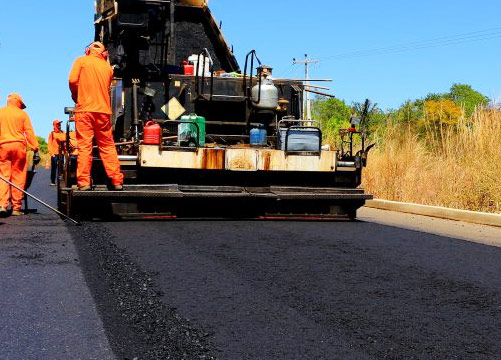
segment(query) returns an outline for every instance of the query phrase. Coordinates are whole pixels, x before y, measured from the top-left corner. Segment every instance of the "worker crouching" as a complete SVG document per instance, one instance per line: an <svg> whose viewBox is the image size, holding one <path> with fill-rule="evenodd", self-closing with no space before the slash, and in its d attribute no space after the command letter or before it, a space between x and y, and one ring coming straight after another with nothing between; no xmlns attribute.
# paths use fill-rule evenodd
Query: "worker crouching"
<svg viewBox="0 0 501 360"><path fill-rule="evenodd" d="M99 42L94 42L86 50L86 56L81 57L76 60L70 73L69 82L72 98L76 102L75 119L78 148L77 173L77 181L79 190L91 190L91 176L93 139L95 139L99 150L99 154L106 172L111 181L113 189L122 191L123 179L112 133L111 122L111 108L110 89L113 77L113 71L107 60L107 52L103 44Z"/></svg>
<svg viewBox="0 0 501 360"><path fill-rule="evenodd" d="M0 175L5 179L22 189L25 189L27 174L27 144L35 153L33 162L38 163L40 160L38 153L39 144L34 132L30 119L27 113L23 111L26 107L21 97L17 94L10 94L7 99L7 106L0 109ZM22 208L22 202L24 194L4 181L0 181L0 216L6 216L9 203L11 203L13 216L23 215Z"/></svg>

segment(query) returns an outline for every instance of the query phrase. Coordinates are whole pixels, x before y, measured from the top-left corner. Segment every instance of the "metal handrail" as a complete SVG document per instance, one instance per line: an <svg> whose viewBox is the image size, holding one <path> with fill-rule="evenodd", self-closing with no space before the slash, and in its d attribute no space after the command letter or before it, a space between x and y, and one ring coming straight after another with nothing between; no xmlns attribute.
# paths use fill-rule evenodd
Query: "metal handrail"
<svg viewBox="0 0 501 360"><path fill-rule="evenodd" d="M199 95L204 95L205 85L205 57L207 56L210 62L210 71L211 75L210 86L211 86L210 93L210 101L212 101L214 84L214 63L210 54L207 48L204 48L202 52L198 54L197 60L196 77L196 88ZM200 61L202 54L204 61L202 70L201 81L202 83L200 87L200 82L199 78L200 78L199 72L201 63Z"/></svg>
<svg viewBox="0 0 501 360"><path fill-rule="evenodd" d="M262 64L260 60L257 55L256 50L251 50L246 56L244 71L243 80L243 87L244 93L249 99L251 96L251 92L249 91L252 86L252 82L254 66L254 60L255 58L261 67ZM248 67L249 57L251 57L250 64L250 75L249 82L250 80L250 85L248 88L247 83L247 71ZM259 91L259 95L258 104L260 101L261 91ZM261 88L261 77L259 80L260 90Z"/></svg>

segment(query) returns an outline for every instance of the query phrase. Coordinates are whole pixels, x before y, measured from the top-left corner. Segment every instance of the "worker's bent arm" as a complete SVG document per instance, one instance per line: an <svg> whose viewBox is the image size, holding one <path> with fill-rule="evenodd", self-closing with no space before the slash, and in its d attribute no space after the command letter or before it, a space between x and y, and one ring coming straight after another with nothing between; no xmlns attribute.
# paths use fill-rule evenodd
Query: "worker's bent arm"
<svg viewBox="0 0 501 360"><path fill-rule="evenodd" d="M78 90L80 74L82 66L81 67L81 62L80 58L74 62L69 78L69 85L72 96L72 100L73 99L76 104L78 100Z"/></svg>
<svg viewBox="0 0 501 360"><path fill-rule="evenodd" d="M31 149L34 150L38 150L39 148L39 144L33 129L29 116L26 114L24 121L24 131L26 135L27 142Z"/></svg>
<svg viewBox="0 0 501 360"><path fill-rule="evenodd" d="M53 133L52 131L49 135L47 144L48 146L48 150L50 155L53 156L55 153L56 155L56 149L54 149L53 142Z"/></svg>

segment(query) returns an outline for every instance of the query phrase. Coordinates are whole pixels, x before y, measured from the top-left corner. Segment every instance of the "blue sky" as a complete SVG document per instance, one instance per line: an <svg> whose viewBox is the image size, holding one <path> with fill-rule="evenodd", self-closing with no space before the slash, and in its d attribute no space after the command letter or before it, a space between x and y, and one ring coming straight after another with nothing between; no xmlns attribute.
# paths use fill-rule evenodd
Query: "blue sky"
<svg viewBox="0 0 501 360"><path fill-rule="evenodd" d="M295 0L210 0L210 6L216 18L223 22L223 32L234 48L238 60L242 65L246 52L255 48L262 61L274 67L276 77L303 78L304 66L292 66L292 58L303 59L305 52L312 58L324 60L311 68L311 77L333 79L331 92L340 98L350 102L369 98L384 108L395 108L408 99L419 98L431 92L446 92L454 82L467 83L491 98L501 98L501 2L497 0L478 0L474 2L465 0L377 1L360 0L351 2L330 0L305 1ZM24 97L37 134L46 138L51 128L52 120L56 118L66 119L62 108L71 104L67 83L67 77L73 61L93 38L94 0L65 1L61 0L44 1L29 0L25 1L3 1L0 17L0 104L4 104L9 92L18 92ZM369 57L367 50L395 47L399 45L431 40L446 37L441 42L456 43L448 46L429 47L413 45L411 51L381 51ZM361 51L363 56L338 56ZM475 41L461 42L457 39Z"/></svg>

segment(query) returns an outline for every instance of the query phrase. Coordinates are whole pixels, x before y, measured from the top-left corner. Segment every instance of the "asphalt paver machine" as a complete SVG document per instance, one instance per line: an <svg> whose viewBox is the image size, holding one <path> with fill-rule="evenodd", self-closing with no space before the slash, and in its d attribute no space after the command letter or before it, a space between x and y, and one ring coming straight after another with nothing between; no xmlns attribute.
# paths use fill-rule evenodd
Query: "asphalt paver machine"
<svg viewBox="0 0 501 360"><path fill-rule="evenodd" d="M59 209L68 215L98 217L112 214L116 216L187 217L225 217L278 218L301 217L328 218L336 216L356 217L356 210L372 197L359 188L368 153L363 141L353 141L354 137L365 137L364 133L354 128L348 131L351 142L349 151L334 150L323 144L321 126L317 121L303 121L303 95L305 88L303 80L273 78L272 68L263 64L254 50L249 52L241 69L205 1L182 0L98 0L96 4L95 39L103 42L108 49L115 76L111 92L113 112L112 125L125 182L123 191L111 191L96 149L92 171L93 191L79 191L76 187L76 156L67 156L58 184ZM72 147L70 135L72 122L68 126L67 147Z"/></svg>

